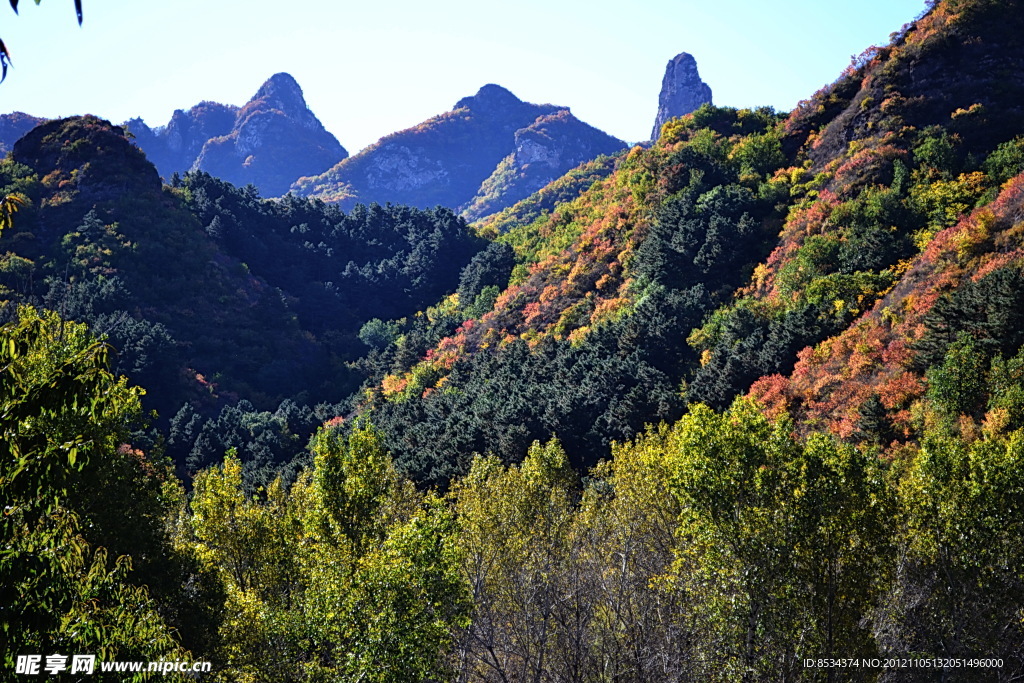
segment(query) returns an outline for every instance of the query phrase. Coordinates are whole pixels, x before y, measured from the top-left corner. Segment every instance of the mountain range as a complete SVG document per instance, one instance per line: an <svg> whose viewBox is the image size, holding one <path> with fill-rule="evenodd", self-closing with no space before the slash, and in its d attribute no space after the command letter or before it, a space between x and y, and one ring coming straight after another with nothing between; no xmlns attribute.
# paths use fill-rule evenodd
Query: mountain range
<svg viewBox="0 0 1024 683"><path fill-rule="evenodd" d="M357 203L398 203L426 208L440 205L457 209L471 221L511 206L584 162L623 150L627 144L579 120L564 106L526 104L502 87L491 84L458 101L453 110L386 137L352 157L308 108L299 84L287 73L274 74L243 107L204 101L186 110L176 110L167 125L153 128L137 117L123 124L165 180L192 170L204 171L239 186L254 184L264 197L276 197L292 191L301 196L316 197L349 209ZM694 58L684 52L669 62L665 75L656 129L669 117L685 115L710 99L710 89L698 79ZM15 141L44 119L18 113L0 116L0 153L10 150Z"/></svg>

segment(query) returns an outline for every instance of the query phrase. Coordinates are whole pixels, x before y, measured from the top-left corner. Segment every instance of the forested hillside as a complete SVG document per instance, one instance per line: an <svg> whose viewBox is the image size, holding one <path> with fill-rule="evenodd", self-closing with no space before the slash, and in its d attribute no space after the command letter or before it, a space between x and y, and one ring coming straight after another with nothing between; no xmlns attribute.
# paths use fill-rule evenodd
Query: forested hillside
<svg viewBox="0 0 1024 683"><path fill-rule="evenodd" d="M0 494L6 502L0 568L6 667L28 652L97 651L103 659L209 659L219 681L618 681L1015 681L1024 677L1024 12L1021 0L939 0L882 46L868 49L836 80L787 113L706 105L663 126L654 144L596 158L512 206L470 225L449 210L359 204L348 210L292 195L273 202L200 172L161 187L156 171L118 128L91 117L48 122L21 139L0 166L3 325L0 347ZM433 123L471 132L487 93ZM528 135L553 135L564 122L549 111ZM494 172L491 187L516 187L518 175Z"/></svg>
<svg viewBox="0 0 1024 683"><path fill-rule="evenodd" d="M457 287L458 272L484 244L451 211L371 206L345 214L327 205L290 198L277 203L262 201L252 188L239 189L203 173L190 174L176 187L162 187L153 166L124 138L122 130L96 118L88 117L46 122L16 144L12 155L0 163L0 192L22 198L13 227L0 234L0 284L7 302L1 314L11 320L19 302L48 307L67 318L86 322L116 348L113 369L147 388L146 407L158 411L170 455L191 470L220 459L227 447L242 448L253 469L265 469L264 479L300 453L316 425L340 412L334 406L359 386L359 375L346 365L367 348L358 336L363 323L372 316L398 317L412 314Z"/></svg>
<svg viewBox="0 0 1024 683"><path fill-rule="evenodd" d="M866 436L883 445L917 439L924 415L911 405L926 392L926 376L962 331L976 341L986 368L997 353L1007 358L1016 353L1015 230L1019 192L1012 181L1022 168L1021 47L998 5L968 3L938 7L895 37L893 45L868 50L837 80L787 115L707 106L667 125L653 149L635 149L577 199L537 212L543 193L478 226L497 243L469 269L456 298L436 307L447 312L448 329L421 323L379 356L373 418L392 435L390 445L414 477L440 481L453 465L446 444L459 443L454 452L492 452L513 461L531 441L557 435L575 463L591 464L653 419L677 419L691 403L723 408L750 389L777 415L792 409L809 428L827 427L841 437ZM976 421L984 417L984 398L977 391L972 404ZM402 364L413 341L418 360Z"/></svg>

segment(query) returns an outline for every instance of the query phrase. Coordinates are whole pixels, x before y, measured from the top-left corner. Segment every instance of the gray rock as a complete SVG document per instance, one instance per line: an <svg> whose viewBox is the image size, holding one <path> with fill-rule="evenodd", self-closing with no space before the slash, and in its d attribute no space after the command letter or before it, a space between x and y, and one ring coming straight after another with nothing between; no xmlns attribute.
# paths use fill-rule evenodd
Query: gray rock
<svg viewBox="0 0 1024 683"><path fill-rule="evenodd" d="M529 126L516 131L514 137L515 150L501 161L490 176L482 183L475 196L461 208L461 214L468 220L476 220L501 210L525 198L572 169L601 155L610 155L626 147L626 143L580 121L565 108L553 113L540 116Z"/></svg>
<svg viewBox="0 0 1024 683"><path fill-rule="evenodd" d="M283 195L299 177L321 173L348 156L347 152L323 126L306 104L301 89L293 77L285 73L278 73L267 80L250 101L238 111L232 130L224 136L211 138L203 146L192 168L205 171L238 185L251 183L257 186L265 197Z"/></svg>
<svg viewBox="0 0 1024 683"><path fill-rule="evenodd" d="M652 133L652 140L658 140L662 126L670 119L682 116L695 110L703 104L712 102L712 92L710 87L701 80L695 58L690 54L683 52L674 57L667 65L659 98L659 107Z"/></svg>

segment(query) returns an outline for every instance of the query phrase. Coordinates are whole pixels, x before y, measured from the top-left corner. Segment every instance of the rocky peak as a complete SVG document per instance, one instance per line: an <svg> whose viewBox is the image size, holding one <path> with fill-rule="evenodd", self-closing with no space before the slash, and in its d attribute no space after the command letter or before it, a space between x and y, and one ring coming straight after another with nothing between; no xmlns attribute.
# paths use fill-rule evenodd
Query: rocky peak
<svg viewBox="0 0 1024 683"><path fill-rule="evenodd" d="M700 78L695 57L683 51L668 62L662 84L659 100L659 107L651 138L657 141L662 127L668 120L685 115L712 101L712 90Z"/></svg>
<svg viewBox="0 0 1024 683"><path fill-rule="evenodd" d="M521 109L525 103L508 90L496 84L487 84L480 88L475 95L462 98L456 104L454 109L466 108L479 115L494 116Z"/></svg>
<svg viewBox="0 0 1024 683"><path fill-rule="evenodd" d="M190 163L200 151L203 145L209 138L227 134L231 129L238 111L238 107L207 101L203 101L186 112L180 109L174 111L165 131L169 150L183 153Z"/></svg>
<svg viewBox="0 0 1024 683"><path fill-rule="evenodd" d="M206 140L192 168L203 170L237 185L254 183L265 196L277 196L285 193L291 184L301 177L321 173L349 155L332 134L327 131L306 104L300 87L293 77L279 72L266 81L252 98L238 112L230 133Z"/></svg>
<svg viewBox="0 0 1024 683"><path fill-rule="evenodd" d="M357 203L390 202L427 208L439 205L455 208L468 206L466 215L485 215L517 201L582 162L621 149L625 144L577 120L565 106L526 103L498 84L486 84L473 95L458 100L452 111L435 116L407 130L390 135L319 176L302 179L291 188L302 196L316 196L349 209Z"/></svg>
<svg viewBox="0 0 1024 683"><path fill-rule="evenodd" d="M251 102L260 102L263 108L270 108L279 110L290 116L305 116L310 111L305 101L301 87L291 75L283 72L273 75L264 83L253 97Z"/></svg>

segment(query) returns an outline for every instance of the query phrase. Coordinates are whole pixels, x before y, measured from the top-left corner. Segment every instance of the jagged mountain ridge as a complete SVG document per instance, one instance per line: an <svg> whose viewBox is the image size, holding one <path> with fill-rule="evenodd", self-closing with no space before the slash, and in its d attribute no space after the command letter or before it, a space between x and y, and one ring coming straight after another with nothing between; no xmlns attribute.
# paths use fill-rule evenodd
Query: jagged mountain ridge
<svg viewBox="0 0 1024 683"><path fill-rule="evenodd" d="M278 73L267 80L249 102L240 108L212 102L203 102L187 111L177 110L166 127L152 129L139 119L133 119L126 123L127 129L134 134L138 144L154 162L161 174L167 179L175 172L182 173L188 170L203 170L239 186L253 183L266 196L282 196L297 178L322 171L348 156L347 152L332 134L327 131L307 106L298 83L287 73Z"/></svg>
<svg viewBox="0 0 1024 683"><path fill-rule="evenodd" d="M409 129L388 136L319 176L300 179L292 188L300 195L318 197L348 208L357 203L390 202L426 207L437 205L465 208L467 217L475 218L507 207L587 160L622 149L626 144L574 118L567 108L548 104L539 105L523 102L505 88L489 83L472 96L459 100L453 109Z"/></svg>
<svg viewBox="0 0 1024 683"><path fill-rule="evenodd" d="M243 108L205 100L187 110L176 110L167 125L153 128L137 117L123 124L165 180L191 170L203 170L237 185L254 184L264 196L280 196L291 189L301 196L314 196L349 209L357 203L400 203L424 208L441 205L459 209L468 220L477 220L513 205L581 164L624 149L627 144L575 118L565 106L527 104L502 87L491 84L458 101L452 111L381 139L348 163L348 153L309 110L298 84L289 74L273 75ZM0 117L0 149L10 148L18 137L45 120L17 113Z"/></svg>
<svg viewBox="0 0 1024 683"><path fill-rule="evenodd" d="M175 172L181 174L192 169L209 139L229 134L238 115L239 107L208 101L203 101L187 110L176 109L167 125L151 129L141 118L132 118L123 125L133 135L136 142L164 178L170 179Z"/></svg>

